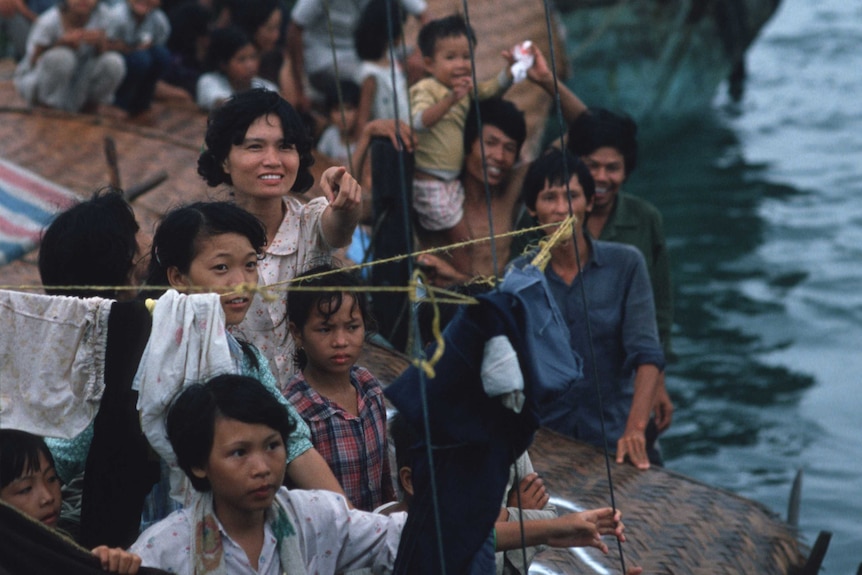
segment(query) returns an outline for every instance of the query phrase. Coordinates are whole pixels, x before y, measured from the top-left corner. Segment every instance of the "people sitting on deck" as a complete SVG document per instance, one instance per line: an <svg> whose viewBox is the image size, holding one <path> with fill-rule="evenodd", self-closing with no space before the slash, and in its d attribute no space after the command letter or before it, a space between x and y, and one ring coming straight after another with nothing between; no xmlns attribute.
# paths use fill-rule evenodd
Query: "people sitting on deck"
<svg viewBox="0 0 862 575"><path fill-rule="evenodd" d="M172 403L167 414L167 434L179 465L196 491L194 503L144 531L130 550L141 556L144 565L161 568L180 575L208 572L238 575L249 573L336 573L369 567L380 573L393 568L405 514L386 516L348 508L343 496L325 491L289 490L282 485L293 422L278 400L255 379L234 375L223 375L185 388Z"/></svg>
<svg viewBox="0 0 862 575"><path fill-rule="evenodd" d="M239 28L234 26L213 30L210 36L210 42L207 52L205 67L208 71L198 78L196 96L198 105L205 110L212 110L220 106L232 95L254 88L269 90L278 93L278 86L258 76L259 57L256 48L249 37Z"/></svg>
<svg viewBox="0 0 862 575"><path fill-rule="evenodd" d="M278 86L280 92L289 101L294 102L295 93L285 52L283 33L286 29L285 22L288 16L284 3L278 0L227 0L224 4L227 21L243 30L250 38L258 51L260 59L259 76Z"/></svg>
<svg viewBox="0 0 862 575"><path fill-rule="evenodd" d="M57 528L62 504L61 481L56 472L52 455L42 437L14 429L0 429L0 501L13 507L35 520L51 528ZM111 548L101 545L91 549L104 570L114 573L135 575L141 564L141 558L120 548ZM12 548L4 548L4 555L15 553ZM30 562L34 567L38 565L38 558Z"/></svg>
<svg viewBox="0 0 862 575"><path fill-rule="evenodd" d="M34 23L29 33L26 54L16 68L14 83L19 93L28 104L45 106L73 112L88 111L108 111L114 99L114 95L125 74L125 64L121 54L107 49L106 30L110 23L110 8L97 0L60 0L59 4L44 12Z"/></svg>
<svg viewBox="0 0 862 575"><path fill-rule="evenodd" d="M153 0L124 0L112 7L107 34L109 47L121 53L125 61L126 71L123 81L117 89L114 104L128 113L130 117L140 119L141 115L149 111L155 92L157 83L170 63L170 54L166 46L170 33L170 24L166 15Z"/></svg>
<svg viewBox="0 0 862 575"><path fill-rule="evenodd" d="M299 110L306 112L311 110L313 100L318 100L328 84L337 79L348 79L359 82L360 63L354 44L354 33L368 0L297 0L291 12L286 37L287 48L291 64L294 88L297 92L296 104ZM425 22L429 15L426 0L398 0L404 10ZM336 61L338 73L336 78Z"/></svg>
<svg viewBox="0 0 862 575"><path fill-rule="evenodd" d="M652 291L644 258L636 248L622 244L593 240L586 231L594 201L595 184L586 165L570 152L552 148L532 163L524 180L522 198L527 208L540 224L559 224L571 214L576 218L572 237L554 246L545 273L550 291L570 330L572 350L584 360L584 379L541 414L543 425L572 437L600 446L616 447L616 462L629 461L641 469L647 469L651 463L660 463L660 458L646 432L665 359L658 337ZM531 259L523 255L511 265L522 267ZM549 236L556 229L552 225L543 232Z"/></svg>
<svg viewBox="0 0 862 575"><path fill-rule="evenodd" d="M211 13L210 9L193 0L186 0L167 12L171 28L171 32L166 45L171 55L171 60L156 89L156 96L161 99L188 102L196 102L196 91L198 79L204 73L206 53L209 42Z"/></svg>
<svg viewBox="0 0 862 575"><path fill-rule="evenodd" d="M0 0L0 37L6 38L6 54L0 54L0 57L11 57L17 62L24 56L26 49L27 37L34 21L45 11L57 4L58 0Z"/></svg>

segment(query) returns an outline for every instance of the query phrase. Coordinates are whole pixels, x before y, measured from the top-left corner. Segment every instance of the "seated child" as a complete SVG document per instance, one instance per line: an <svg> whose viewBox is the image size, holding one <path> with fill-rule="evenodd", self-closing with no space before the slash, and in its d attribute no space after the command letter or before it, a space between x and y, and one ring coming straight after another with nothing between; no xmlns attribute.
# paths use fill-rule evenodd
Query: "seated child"
<svg viewBox="0 0 862 575"><path fill-rule="evenodd" d="M115 5L111 12L111 22L108 29L108 35L111 47L122 54L126 65L126 74L115 95L115 105L129 113L130 116L137 116L150 109L157 82L170 63L170 54L166 46L170 31L170 24L166 15L159 7L159 0L125 0Z"/></svg>
<svg viewBox="0 0 862 575"><path fill-rule="evenodd" d="M328 116L329 126L324 130L319 139L316 147L318 151L328 156L338 165L349 165L351 161L357 161L352 156L357 144L362 127L358 122L357 109L360 98L360 89L356 83L348 80L340 80L338 86L334 83L329 86L325 95L325 110ZM340 87L341 100L338 93Z"/></svg>
<svg viewBox="0 0 862 575"><path fill-rule="evenodd" d="M119 52L107 51L105 30L109 24L109 8L96 0L63 1L43 13L34 23L28 36L26 54L16 68L14 82L19 93L30 105L40 105L75 112L112 104L116 90L125 75L125 64Z"/></svg>
<svg viewBox="0 0 862 575"><path fill-rule="evenodd" d="M557 517L555 512L543 512L547 517L532 519L525 513L523 524L523 543L528 547L546 545L554 547L595 547L607 555L608 547L600 538L604 535L614 535L621 541L625 541L623 524L620 520L621 513L610 508L601 508ZM396 474L401 498L397 504L378 509L380 513L387 514L408 510L413 494L412 463L419 436L417 430L412 429L398 413L391 417L389 427L398 469ZM520 521L512 519L504 506L494 528L497 557L497 573L527 572L523 569L515 566L521 562L520 554L522 542ZM543 487L532 473L521 480L521 510L540 510L547 502L547 496ZM517 498L511 492L507 500L510 508ZM629 570L629 575L636 575L640 570ZM528 557L535 556L535 550L530 550ZM518 553L503 553L517 549Z"/></svg>
<svg viewBox="0 0 862 575"><path fill-rule="evenodd" d="M413 114L412 123L417 135L413 189L413 204L421 230L434 238L422 242L434 245L444 245L464 241L470 237L463 219L464 189L458 177L461 172L464 158L463 135L466 117L472 102L473 89L471 47L476 41L473 31L459 14L428 22L420 31L418 41L426 70L431 76L416 83L410 90L410 100ZM494 79L481 83L477 90L480 100L502 95L513 82L508 66ZM469 270L468 252L464 249L455 249L451 255L456 269Z"/></svg>
<svg viewBox="0 0 862 575"><path fill-rule="evenodd" d="M331 266L323 265L311 269L296 278L292 285L301 289L289 292L287 303L289 328L296 344L296 362L300 371L284 389L284 394L310 427L313 444L326 460L350 499L357 508L369 511L394 498L387 453L386 414L381 385L369 371L356 365L364 343L366 328L371 322L365 295L354 289L361 286L356 277L345 271L335 271ZM331 291L331 288L345 287L345 291Z"/></svg>
<svg viewBox="0 0 862 575"><path fill-rule="evenodd" d="M59 519L62 502L60 480L55 471L53 458L42 437L18 430L2 429L0 433L0 500L52 528L56 527ZM103 569L114 573L133 574L137 573L141 563L140 557L123 549L98 546L91 551L98 557Z"/></svg>
<svg viewBox="0 0 862 575"><path fill-rule="evenodd" d="M200 76L197 84L196 95L198 105L207 110L211 110L218 107L232 95L253 88L264 88L278 93L278 88L275 84L258 77L259 63L258 52L251 40L242 30L234 25L212 31L206 58L207 72Z"/></svg>
<svg viewBox="0 0 862 575"><path fill-rule="evenodd" d="M343 497L326 491L289 490L282 486L288 443L294 423L277 399L256 380L238 375L225 375L185 388L172 403L167 416L167 433L179 464L197 492L194 505L174 513L144 532L130 550L140 555L144 565L165 569L180 575L199 573L334 573L370 567L376 572L392 571L405 516L386 516L349 509Z"/></svg>

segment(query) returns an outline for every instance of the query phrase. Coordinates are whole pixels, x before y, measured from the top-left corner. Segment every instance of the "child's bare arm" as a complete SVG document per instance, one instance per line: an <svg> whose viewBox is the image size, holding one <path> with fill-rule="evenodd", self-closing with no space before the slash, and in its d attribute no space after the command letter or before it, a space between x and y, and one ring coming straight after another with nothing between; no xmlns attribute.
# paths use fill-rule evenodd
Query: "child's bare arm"
<svg viewBox="0 0 862 575"><path fill-rule="evenodd" d="M137 573L141 565L141 558L137 555L126 551L120 548L110 548L106 546L100 546L93 549L92 553L100 559L101 565L105 571L127 575L133 575Z"/></svg>
<svg viewBox="0 0 862 575"><path fill-rule="evenodd" d="M619 510L615 514L611 508L598 509L564 515L553 519L524 521L524 538L527 546L544 545L555 547L594 547L605 553L609 552L607 546L600 537L607 535L613 535L621 541L625 542L624 529ZM520 526L517 522L495 523L497 535L497 551L504 551L520 548L521 542Z"/></svg>
<svg viewBox="0 0 862 575"><path fill-rule="evenodd" d="M464 77L459 79L446 96L424 110L421 115L422 124L425 128L429 128L437 123L449 110L454 105L462 98L472 92L473 87L472 78L468 77Z"/></svg>
<svg viewBox="0 0 862 575"><path fill-rule="evenodd" d="M533 44L532 50L535 60L533 65L527 72L527 78L540 87L553 97L555 88L553 73L550 69L544 56L539 48ZM585 103L560 80L556 85L559 91L560 105L564 120L568 123L572 123L588 109Z"/></svg>

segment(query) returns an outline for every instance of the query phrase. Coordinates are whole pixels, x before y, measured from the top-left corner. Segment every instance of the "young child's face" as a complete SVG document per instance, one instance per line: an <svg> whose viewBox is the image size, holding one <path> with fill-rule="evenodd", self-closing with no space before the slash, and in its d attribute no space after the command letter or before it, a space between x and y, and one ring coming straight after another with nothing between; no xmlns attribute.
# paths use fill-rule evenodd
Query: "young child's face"
<svg viewBox="0 0 862 575"><path fill-rule="evenodd" d="M236 233L225 233L196 240L197 253L192 261L187 274L180 274L176 267L169 270L169 279L174 287L188 287L195 286L208 288L213 292L226 294L220 297L225 316L226 325L237 325L243 320L251 304L252 295L248 293L229 293L242 282L256 287L258 279L258 256L247 237Z"/></svg>
<svg viewBox="0 0 862 575"><path fill-rule="evenodd" d="M44 455L39 453L39 471L26 471L0 491L0 499L35 519L42 522L51 527L55 526L58 520L62 501L60 489L60 481L54 469Z"/></svg>
<svg viewBox="0 0 862 575"><path fill-rule="evenodd" d="M345 103L343 107L344 109L344 120L342 123L342 116L341 109L338 107L331 109L329 115L329 119L332 124L339 127L340 132L343 134L351 134L356 126L357 118L357 110L355 106Z"/></svg>
<svg viewBox="0 0 862 575"><path fill-rule="evenodd" d="M344 294L341 306L338 311L327 319L314 305L311 313L300 333L292 325L292 331L299 347L304 348L308 361L308 366L325 373L342 374L349 371L360 355L364 343L365 331L363 318L352 294Z"/></svg>
<svg viewBox="0 0 862 575"><path fill-rule="evenodd" d="M470 48L468 38L464 35L441 38L436 41L433 57L424 57L426 71L447 87L453 87L458 79L472 76L472 63L470 57Z"/></svg>
<svg viewBox="0 0 862 575"><path fill-rule="evenodd" d="M225 518L227 514L238 516L264 511L269 508L284 479L286 460L286 449L280 433L267 425L246 423L235 419L219 416L215 421L213 445L205 468L192 468L195 476L209 481L219 517Z"/></svg>
<svg viewBox="0 0 862 575"><path fill-rule="evenodd" d="M249 43L238 50L222 68L225 75L233 87L239 89L248 89L251 85L253 78L257 75L259 67L259 60L257 51L253 44Z"/></svg>

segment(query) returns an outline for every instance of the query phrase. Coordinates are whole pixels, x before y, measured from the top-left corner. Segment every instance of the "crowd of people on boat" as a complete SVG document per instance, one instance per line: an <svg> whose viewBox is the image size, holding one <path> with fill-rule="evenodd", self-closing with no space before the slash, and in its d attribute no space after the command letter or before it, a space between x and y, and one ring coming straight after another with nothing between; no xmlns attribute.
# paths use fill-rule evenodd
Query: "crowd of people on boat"
<svg viewBox="0 0 862 575"><path fill-rule="evenodd" d="M9 53L19 59L14 85L30 105L141 118L157 100L195 102L210 113L197 171L209 187L228 190L231 200L188 203L166 212L146 246L132 207L118 190L103 190L58 216L43 233L38 267L46 295L0 291L0 305L16 319L0 336L5 358L0 450L0 501L94 550L92 563L121 574L152 567L175 573L432 572L401 539L424 532L411 508L428 490L423 435L409 404L388 415L384 387L359 359L368 338L404 352L406 343L376 334L371 304L389 296L367 290L368 274L348 266L373 261L380 216L372 211L372 190L392 174L371 170L372 140L411 158L411 225L425 286L486 297L489 278L538 286L545 298L514 294L515 320L491 297L473 314L463 305L450 314L417 313L418 332L432 350L444 334L478 322L483 341L466 373L444 362L440 374L460 373L458 383L494 399L495 426L514 418L526 438L540 425L612 451L617 462L643 469L662 464L657 438L672 422L673 407L664 380L673 324L670 271L660 214L649 202L621 191L637 164L637 125L627 115L589 106L555 78L541 50L527 43L504 53L501 70L474 86L472 49L478 39L462 15L431 15L423 0L297 0L290 11L281 0L168 1L150 0L0 0L0 16ZM479 526L479 544L452 572L526 573L531 556L543 546L591 546L607 552L606 535L625 540L619 511L609 508L559 515L523 447L493 477L506 489L491 494L493 516ZM528 163L519 161L528 132L523 112L503 96L512 84L522 80L557 98L568 133ZM402 51L402 32L408 13L421 25L415 49ZM535 401L550 372L562 372L562 387ZM310 170L317 158L329 163L316 182ZM20 351L38 346L52 352L39 357ZM539 327L521 317L543 317Z"/></svg>

